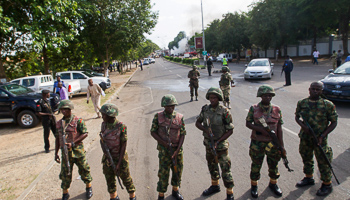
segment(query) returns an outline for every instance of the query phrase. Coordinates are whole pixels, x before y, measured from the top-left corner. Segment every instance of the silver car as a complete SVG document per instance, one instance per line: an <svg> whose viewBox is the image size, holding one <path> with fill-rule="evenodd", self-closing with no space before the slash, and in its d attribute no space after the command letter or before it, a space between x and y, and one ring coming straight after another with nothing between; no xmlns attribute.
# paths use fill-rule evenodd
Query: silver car
<svg viewBox="0 0 350 200"><path fill-rule="evenodd" d="M244 65L246 66L246 68L244 72L244 79L271 79L271 78L273 74L273 65L268 58L261 58L257 59L254 59L250 61L248 65Z"/></svg>

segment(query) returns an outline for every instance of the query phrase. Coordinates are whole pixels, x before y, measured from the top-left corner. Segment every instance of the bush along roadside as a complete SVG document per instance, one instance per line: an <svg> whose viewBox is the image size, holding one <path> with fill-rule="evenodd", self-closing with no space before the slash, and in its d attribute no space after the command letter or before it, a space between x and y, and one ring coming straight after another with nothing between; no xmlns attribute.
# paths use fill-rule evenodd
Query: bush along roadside
<svg viewBox="0 0 350 200"><path fill-rule="evenodd" d="M167 60L176 62L191 66L195 64L193 63L199 63L199 59L198 58L194 59L184 58L183 59L181 58L168 56L164 56L165 59ZM200 68L202 67L198 67L199 66L203 66L202 68L205 68L203 65L196 65L198 66L196 67Z"/></svg>

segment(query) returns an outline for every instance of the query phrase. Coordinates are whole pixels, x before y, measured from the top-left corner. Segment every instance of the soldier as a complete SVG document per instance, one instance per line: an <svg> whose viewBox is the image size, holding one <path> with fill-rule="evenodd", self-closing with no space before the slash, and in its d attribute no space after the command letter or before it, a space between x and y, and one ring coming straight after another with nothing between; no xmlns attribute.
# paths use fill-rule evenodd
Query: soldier
<svg viewBox="0 0 350 200"><path fill-rule="evenodd" d="M68 190L70 186L72 179L72 173L67 174L68 168L65 162L61 162L58 154L59 148L64 148L64 145L66 145L68 149L68 158L70 165L70 173L73 169L73 164L77 165L82 180L86 185L86 198L89 199L93 196L91 183L92 179L90 172L90 167L86 159L83 141L88 135L87 129L84 121L71 113L71 111L74 107L73 103L69 100L62 100L59 105L60 112L63 114L63 118L57 122L56 126L58 134L56 137L55 160L57 163L61 163L61 170L59 177L62 180L61 187L63 189L63 193L62 200L69 200L69 195ZM67 143L63 144L63 137L67 137L66 138ZM62 151L62 158L63 156L63 150Z"/></svg>
<svg viewBox="0 0 350 200"><path fill-rule="evenodd" d="M159 152L158 156L159 158L159 169L158 174L159 180L157 184L157 190L159 193L158 200L164 200L164 194L167 190L170 168L173 172L172 174L171 185L173 186L172 195L174 197L178 200L184 200L183 196L179 193L179 189L181 182L181 177L183 169L183 144L185 137L186 133L183 115L174 111L176 105L178 104L174 96L170 94L166 94L168 95L163 96L161 102L161 106L164 107L164 111L156 113L152 122L152 126L150 131L153 138L157 140L158 143L157 148Z"/></svg>
<svg viewBox="0 0 350 200"><path fill-rule="evenodd" d="M193 70L189 71L188 76L189 79L190 77L190 82L189 80L190 86L189 84L190 88L190 92L191 98L190 102L194 101L193 100L193 95L194 97L193 90L195 90L196 99L194 100L198 101L198 91L199 83L198 78L200 77L200 73L197 69L196 65L193 65Z"/></svg>
<svg viewBox="0 0 350 200"><path fill-rule="evenodd" d="M102 158L103 170L107 184L108 190L110 194L110 200L120 200L117 194L116 183L116 175L120 176L126 189L129 194L130 200L136 200L135 189L132 178L130 175L128 159L128 155L126 150L127 140L127 127L121 122L116 119L118 115L118 109L116 105L112 104L104 104L101 108L102 117L103 121L101 127L101 132L103 135L103 139L108 148L110 152L116 167L117 172L114 171L107 158L105 154Z"/></svg>
<svg viewBox="0 0 350 200"><path fill-rule="evenodd" d="M267 161L270 180L269 187L277 196L282 196L282 191L277 185L277 180L280 175L278 171L278 163L281 158L281 153L274 145L270 150L269 144L272 140L269 134L259 121L259 118L263 117L267 123L271 130L275 132L280 143L283 148L283 144L282 125L283 123L281 111L279 107L271 104L272 97L276 96L275 95L275 91L271 86L267 85L263 85L258 88L257 97L261 97L261 102L250 107L248 114L246 118L246 127L252 130L250 147L249 154L252 160L250 176L251 180L251 193L252 197L257 198L258 196L258 189L257 185L260 178L260 172L265 154L267 157Z"/></svg>
<svg viewBox="0 0 350 200"><path fill-rule="evenodd" d="M330 168L322 156L320 151L313 142L313 139L309 129L299 118L302 117L308 122L318 138L318 144L321 145L329 161L332 162L333 153L332 148L328 146L327 141L328 134L334 130L337 125L337 120L338 116L334 105L331 101L321 98L320 95L322 94L323 86L323 82L312 82L309 88L310 97L298 101L298 102L295 114L295 120L301 127L299 135L300 139L299 152L302 158L304 165L303 170L305 177L295 185L298 187L302 187L316 184L313 178L314 168L313 154L315 155L321 175L321 179L323 182L321 188L317 191L316 195L321 196L326 196L332 192L332 186L331 182L332 174Z"/></svg>
<svg viewBox="0 0 350 200"><path fill-rule="evenodd" d="M230 102L230 91L231 87L235 87L234 86L234 82L230 73L228 72L230 71L228 67L227 66L223 66L225 67L222 67L222 73L221 78L219 82L220 88L222 90L223 94L223 102L224 106L229 107L227 108L231 109ZM231 86L230 85L231 82Z"/></svg>
<svg viewBox="0 0 350 200"><path fill-rule="evenodd" d="M228 143L227 139L232 135L234 126L232 122L232 117L230 111L225 107L218 103L223 100L223 96L222 91L218 88L213 87L208 90L206 95L206 99L210 101L210 105L204 105L197 119L196 124L197 128L203 131L204 141L204 145L206 149L206 158L211 176L211 181L212 185L207 189L203 191L203 196L208 196L212 194L216 193L220 191L219 180L220 176L218 163L217 165L215 161L216 160L215 153L217 156L217 160L221 167L222 172L222 176L224 184L227 189L227 200L234 200L233 192L233 188L234 184L232 175L231 170L231 161L228 152L229 143ZM213 140L211 140L208 127L209 127L208 120L209 119L213 134ZM216 153L212 152L211 146L215 146L214 147Z"/></svg>
<svg viewBox="0 0 350 200"><path fill-rule="evenodd" d="M53 111L51 107L49 97L50 99L50 91L48 90L42 90L42 97L37 103L36 112L37 110L38 115L42 116L42 124L44 131L44 141L45 145L44 148L46 153L49 153L50 145L49 138L50 132L50 128L55 137L56 133L56 119L54 115Z"/></svg>

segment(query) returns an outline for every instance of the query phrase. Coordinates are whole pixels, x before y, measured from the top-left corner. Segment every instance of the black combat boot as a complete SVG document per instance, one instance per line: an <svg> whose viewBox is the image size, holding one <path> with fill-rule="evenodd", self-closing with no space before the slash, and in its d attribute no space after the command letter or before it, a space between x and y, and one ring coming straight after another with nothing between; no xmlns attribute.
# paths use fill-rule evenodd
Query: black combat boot
<svg viewBox="0 0 350 200"><path fill-rule="evenodd" d="M302 187L310 185L314 185L315 184L315 180L311 177L312 178L306 177L305 177L295 185L297 186L295 187Z"/></svg>
<svg viewBox="0 0 350 200"><path fill-rule="evenodd" d="M183 196L178 192L180 191L174 191L173 189L172 194L172 196L176 198L178 200L183 200L184 199Z"/></svg>
<svg viewBox="0 0 350 200"><path fill-rule="evenodd" d="M198 98L197 95L195 100L198 101Z"/></svg>
<svg viewBox="0 0 350 200"><path fill-rule="evenodd" d="M258 196L258 186L256 185L252 185L251 188L251 195L253 198L257 198Z"/></svg>
<svg viewBox="0 0 350 200"><path fill-rule="evenodd" d="M204 196L208 196L218 192L220 192L220 186L218 185L211 185L208 189L204 190L202 194Z"/></svg>
<svg viewBox="0 0 350 200"><path fill-rule="evenodd" d="M271 190L272 191L278 196L281 197L282 196L282 192L280 188L279 188L277 184L275 184L269 183L269 187Z"/></svg>
<svg viewBox="0 0 350 200"><path fill-rule="evenodd" d="M317 191L316 195L319 196L326 196L332 192L332 186L331 184L329 185L322 184L321 188Z"/></svg>
<svg viewBox="0 0 350 200"><path fill-rule="evenodd" d="M69 193L65 193L67 194L63 194L62 199L63 200L68 200L70 196Z"/></svg>
<svg viewBox="0 0 350 200"><path fill-rule="evenodd" d="M227 200L234 200L234 195L232 194L227 194Z"/></svg>
<svg viewBox="0 0 350 200"><path fill-rule="evenodd" d="M86 198L89 199L93 196L92 187L88 187L90 188L86 188Z"/></svg>
<svg viewBox="0 0 350 200"><path fill-rule="evenodd" d="M193 97L192 96L190 102L194 101L193 100Z"/></svg>
<svg viewBox="0 0 350 200"><path fill-rule="evenodd" d="M158 200L164 200L164 195L163 197L159 196L158 195Z"/></svg>
<svg viewBox="0 0 350 200"><path fill-rule="evenodd" d="M110 200L120 200L120 199L117 195L115 198L111 198Z"/></svg>
<svg viewBox="0 0 350 200"><path fill-rule="evenodd" d="M132 198L129 198L129 200L136 200L136 196Z"/></svg>

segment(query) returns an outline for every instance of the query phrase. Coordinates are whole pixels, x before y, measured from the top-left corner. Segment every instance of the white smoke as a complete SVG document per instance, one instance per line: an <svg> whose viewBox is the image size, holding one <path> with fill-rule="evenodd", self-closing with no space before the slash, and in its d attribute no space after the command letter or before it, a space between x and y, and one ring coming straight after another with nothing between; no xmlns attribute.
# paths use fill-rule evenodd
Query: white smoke
<svg viewBox="0 0 350 200"><path fill-rule="evenodd" d="M186 46L188 42L188 39L186 38L184 38L178 42L178 44L179 48L175 47L174 46L172 50L171 48L171 54L177 55L175 54L181 54L185 53L186 49Z"/></svg>

